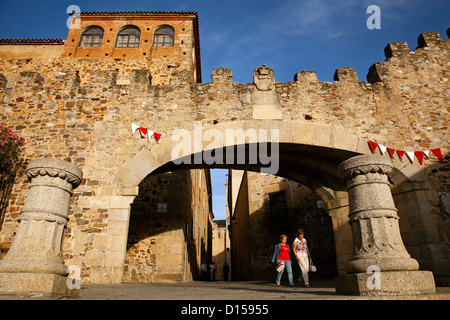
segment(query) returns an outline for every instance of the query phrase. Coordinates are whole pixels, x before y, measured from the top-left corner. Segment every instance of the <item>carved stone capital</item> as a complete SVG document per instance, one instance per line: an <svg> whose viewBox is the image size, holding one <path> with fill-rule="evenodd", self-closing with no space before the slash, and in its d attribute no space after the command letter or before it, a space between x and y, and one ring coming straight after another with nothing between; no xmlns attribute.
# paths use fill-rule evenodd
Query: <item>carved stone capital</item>
<svg viewBox="0 0 450 320"><path fill-rule="evenodd" d="M393 169L391 161L387 158L376 155L364 155L351 158L345 161L338 166L339 176L343 182L351 183L353 179L357 178L357 176L364 175L364 179L369 180L380 180L385 181L384 177L378 177L375 175L383 175L387 177L391 175Z"/></svg>
<svg viewBox="0 0 450 320"><path fill-rule="evenodd" d="M71 188L74 189L80 185L83 175L82 171L74 164L58 159L49 158L47 159L37 159L30 162L26 170L26 175L30 181L39 176L47 176L53 178L58 178L64 180L71 185Z"/></svg>

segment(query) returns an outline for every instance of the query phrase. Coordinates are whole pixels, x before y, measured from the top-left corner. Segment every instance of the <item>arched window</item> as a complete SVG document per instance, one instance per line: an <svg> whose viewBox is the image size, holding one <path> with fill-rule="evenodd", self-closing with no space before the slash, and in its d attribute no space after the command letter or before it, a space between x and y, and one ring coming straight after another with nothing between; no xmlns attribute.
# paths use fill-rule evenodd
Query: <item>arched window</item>
<svg viewBox="0 0 450 320"><path fill-rule="evenodd" d="M140 35L141 33L139 28L135 26L127 26L123 28L118 32L116 43L116 47L139 47Z"/></svg>
<svg viewBox="0 0 450 320"><path fill-rule="evenodd" d="M158 47L169 47L174 45L174 35L175 31L173 27L166 25L164 25L157 28L154 34L153 46Z"/></svg>
<svg viewBox="0 0 450 320"><path fill-rule="evenodd" d="M100 47L102 44L103 36L104 32L103 28L102 28L98 26L90 26L83 32L81 36L80 47Z"/></svg>

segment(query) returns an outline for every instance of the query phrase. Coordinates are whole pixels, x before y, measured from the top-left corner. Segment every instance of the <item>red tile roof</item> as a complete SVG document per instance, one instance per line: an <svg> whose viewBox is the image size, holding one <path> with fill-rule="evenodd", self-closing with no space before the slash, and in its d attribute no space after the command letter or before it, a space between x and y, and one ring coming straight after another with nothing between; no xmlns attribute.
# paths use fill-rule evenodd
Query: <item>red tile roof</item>
<svg viewBox="0 0 450 320"><path fill-rule="evenodd" d="M0 45L64 45L64 41L61 39L0 39Z"/></svg>
<svg viewBox="0 0 450 320"><path fill-rule="evenodd" d="M176 11L102 11L98 12L90 11L85 12L81 12L80 15L83 16L104 16L102 15L115 16L121 15L130 16L162 16L160 15L169 16L194 16L198 17L198 13L191 11L184 11L180 12Z"/></svg>

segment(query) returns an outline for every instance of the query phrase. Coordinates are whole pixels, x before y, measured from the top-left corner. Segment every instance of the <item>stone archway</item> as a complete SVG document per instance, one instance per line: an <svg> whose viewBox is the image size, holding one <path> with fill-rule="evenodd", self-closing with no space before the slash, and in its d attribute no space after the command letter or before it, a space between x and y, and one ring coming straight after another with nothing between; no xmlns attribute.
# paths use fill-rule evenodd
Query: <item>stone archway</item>
<svg viewBox="0 0 450 320"><path fill-rule="evenodd" d="M338 282L338 292L366 294L368 290L360 289L363 280L348 280L348 274L363 274L367 267L349 268L348 263L352 264L354 257L353 247L349 246L349 229L347 225L348 204L352 204L355 200L353 196L348 200L346 191L337 179L337 167L340 162L360 154L371 154L366 142L338 127L309 124L292 121L281 122L269 121L246 121L239 123L232 123L233 130L244 130L256 126L260 128L268 128L277 130L279 135L280 161L284 161L288 169L281 169L280 176L292 178L309 186L323 198L332 217L337 237L336 244L338 259L338 267L342 276ZM183 169L183 164L176 166L169 157L170 152L175 146L173 141L166 141L165 145L160 146L161 153L153 153L146 150L137 155L130 163L140 164L136 170L133 166L126 167L127 177L142 177L151 172L161 172L179 169ZM384 235L393 234L402 249L400 255L405 254L405 265L401 264L392 268L397 271L417 272L418 268L417 261L411 259L404 248L397 224L390 227L391 231ZM434 283L431 273L420 273L424 280L425 287L416 288L410 287L409 292L430 292L434 290ZM187 131L183 132L188 139L182 143L187 141L188 149L195 145L195 130ZM204 163L195 163L195 153L183 154L186 159L190 159L188 167L202 167ZM230 123L226 123L212 128L225 137L225 130L230 129ZM211 144L209 139L207 142L201 140L201 147L196 150L200 154L208 151ZM383 288L383 292L399 293L406 287L402 284L397 287ZM292 170L293 166L306 167L309 172L305 174L298 170ZM360 231L352 230L353 244L357 243L357 238ZM384 194L388 202L393 200L388 186L389 193ZM244 143L248 146L259 141L252 141L251 137ZM225 148L232 145L223 141L219 147ZM258 168L257 164L252 167L247 164L242 167L248 169ZM405 281L412 284L410 274ZM306 152L303 156L295 157L302 152ZM387 266L383 271L392 269ZM345 285L349 283L354 283L349 287ZM211 125L204 130L211 129ZM341 286L342 280L345 286ZM363 278L368 279L366 274ZM376 290L369 293L374 294ZM397 259L395 263L401 261Z"/></svg>
<svg viewBox="0 0 450 320"><path fill-rule="evenodd" d="M379 156L356 156L369 152L367 144L355 135L349 134L339 127L319 125L294 121L286 121L280 122L268 120L266 121L246 121L234 123L225 123L214 127L216 133L225 136L230 127L245 133L247 129L255 127L262 130L271 130L271 134L276 133L277 140L266 136L262 139L247 136L240 144L235 141L223 141L213 149L230 147L237 148L241 145L248 147L268 143L279 151L279 175L300 181L318 191L327 204L332 216L337 212L332 202L344 201L346 191L349 192L348 200L352 227L352 237L355 250L348 264L345 259L341 259L339 268L349 273L338 278L337 287L338 292L362 294L391 294L429 292L434 292L434 282L431 272L419 272L417 261L411 259L404 248L397 223L388 219L396 219L387 176L393 171L390 161ZM154 148L137 153L134 157L120 166L117 171L116 184L121 191L121 196L98 196L96 201L114 212L113 224L117 222L116 227L111 229L110 243L114 242L113 251L105 252L106 258L100 258L101 265L90 265L90 273L100 272L102 276L95 278L106 283L122 282L126 242L127 236L123 229L129 222L129 206L136 195L139 182L151 173L180 169L187 166L192 168L205 166L203 162L195 163L196 154L203 155L211 150L211 141L201 140L195 151L196 134L195 130L185 130L184 135L189 139L181 142L195 149L181 148L188 151L180 156L186 159L194 158L194 162L175 164L172 151L180 142L166 139ZM371 275L364 272L373 265L380 267L382 283L389 283L387 287L368 288L367 280ZM261 163L230 164L225 162L217 167L236 166L246 169L262 169ZM371 200L370 195L375 195L383 205L379 207ZM374 258L372 250L375 246L382 254ZM418 286L413 279L419 275L422 280ZM368 220L371 227L367 231L363 228ZM338 180L338 175L347 183L346 187ZM339 210L340 219L345 210ZM31 194L31 202L36 201ZM338 249L338 257L342 252Z"/></svg>
<svg viewBox="0 0 450 320"><path fill-rule="evenodd" d="M287 149L281 157L292 162L301 161L300 165L309 165L315 166L317 170L337 176L337 163L325 162L319 163L313 160L315 156L333 158L335 162L340 162L354 155L370 153L367 142L356 135L350 133L342 127L338 126L309 123L303 121L250 120L246 121L236 121L213 124L200 124L195 128L196 123L189 123L179 128L175 128L168 132L168 137L150 149L145 149L135 154L134 157L123 163L117 170L116 184L125 188L137 186L149 173L161 171L162 166L164 171L172 162L172 151L176 148L186 153L175 158L189 157L211 149L226 148L241 144L249 144L262 142L259 136L259 130L265 130L269 133L264 139L271 139L270 133L276 131L278 143L300 147L298 151L303 153L303 157L294 159L290 157L291 150ZM240 141L223 139L223 141L211 141L212 136L202 140L202 133L207 132L226 137L231 129L235 133L242 132L241 136L232 135L237 139L245 139ZM249 130L255 130L256 135L249 134ZM255 163L255 169L259 171L260 167ZM195 158L190 161L195 166ZM178 129L177 138L173 138Z"/></svg>
<svg viewBox="0 0 450 320"><path fill-rule="evenodd" d="M349 260L352 253L351 237L348 235L351 231L348 225L348 205L337 204L342 197L346 202L346 190L337 175L337 167L339 163L352 156L370 151L365 141L339 127L296 121L253 120L253 121L230 122L211 125L205 125L201 128L205 134L211 129L215 130L216 134L226 137L228 130L241 130L243 134L241 142L247 143L247 152L249 143L258 142L255 137L250 135L248 129L257 129L278 130L278 149L282 163L276 175L296 181L309 187L319 195L325 202L325 208L333 219L335 234L338 240L336 245L339 269L344 269L345 262ZM160 144L152 146L152 150L144 149L120 167L116 178L119 185L125 185L122 190L131 192L127 196L137 195L137 185L151 173L160 173L175 170L204 167L205 163L195 163L195 151L197 155L211 147L211 140L202 140L199 148L195 150L196 138L195 124L183 131L185 139L169 139L161 140ZM182 156L189 160L189 164L182 163L175 165L171 158L171 150L177 147L181 150L183 146L188 146L181 151L193 150ZM213 164L209 167L230 167L256 171L260 171L260 164L243 164L238 166L228 165L224 162L222 166ZM235 145L238 141L229 142L224 139L223 144L215 147L223 147L223 154L229 145Z"/></svg>

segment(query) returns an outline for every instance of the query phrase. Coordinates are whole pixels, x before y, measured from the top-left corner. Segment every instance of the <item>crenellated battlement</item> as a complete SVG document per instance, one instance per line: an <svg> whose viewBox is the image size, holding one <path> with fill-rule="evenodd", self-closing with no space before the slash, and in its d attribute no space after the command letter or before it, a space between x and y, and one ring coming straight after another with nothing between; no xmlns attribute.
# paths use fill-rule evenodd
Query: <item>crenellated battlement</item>
<svg viewBox="0 0 450 320"><path fill-rule="evenodd" d="M65 85L77 87L77 86L104 85L108 87L127 86L131 88L144 88L148 91L154 86L168 86L183 82L192 83L192 78L190 74L186 74L176 65L168 64L167 68L161 68L155 72L150 66L149 58L103 59L85 59L29 58L27 59L2 59L3 65L0 69L4 82L16 83L12 78L40 76L38 80L34 79L29 83L58 87ZM450 53L450 40L443 40L438 32L423 32L417 39L418 45L416 49L411 51L406 42L391 42L383 49L387 60L380 62L374 63L370 68L366 77L369 83L387 82L391 80L392 69L407 69L410 73L412 68L418 72L424 69L430 68L429 60L439 62L447 60ZM314 71L301 71L294 74L294 82L299 86L309 86L316 87L321 86ZM354 68L348 67L337 68L333 77L334 82L342 82L355 83L360 82ZM234 83L231 70L222 68L212 70L211 78L213 84L219 84Z"/></svg>
<svg viewBox="0 0 450 320"><path fill-rule="evenodd" d="M406 42L394 42L390 43L385 47L384 52L386 57L386 61L373 64L370 68L367 76L367 80L372 83L388 80L391 73L388 69L391 68L407 68L409 73L410 69L413 65L417 73L430 67L429 61L435 61L442 64L442 61L448 60L450 53L450 40L443 40L438 32L425 32L420 34L417 40L418 46L412 52Z"/></svg>
<svg viewBox="0 0 450 320"><path fill-rule="evenodd" d="M151 115L149 120L159 116L176 121L189 121L199 119L212 122L233 119L250 119L255 116L251 111L255 103L271 104L274 109L263 117L271 118L273 110L277 109L277 118L344 125L351 132L385 141L391 141L398 147L408 146L439 147L448 140L434 137L435 128L446 134L448 130L444 114L449 103L446 93L450 78L450 40L442 40L438 33L426 32L418 36L418 47L411 52L405 42L391 42L385 47L386 60L372 65L367 76L368 81L361 81L353 68L345 67L336 69L333 82L321 82L314 71L305 70L296 73L292 82L274 82L274 86L266 93L255 95L260 89L253 83L238 83L233 81L232 70L224 68L212 69L211 82L194 84L189 70L178 68L164 68L166 73L153 73L146 59L62 59L56 58L2 59L0 66L0 98L4 118L11 120L10 125L16 128L24 117L16 117L21 112L39 112L25 117L31 122L34 116L41 117L40 113L47 108L46 121L57 114L75 121L77 117L92 116L96 119L104 119L104 110L114 110L115 115L109 114L106 119L117 119L122 114L138 114L142 108ZM403 141L389 137L393 131L393 136L402 135ZM158 110L158 115L152 114L152 110ZM403 117L410 114L411 120Z"/></svg>

